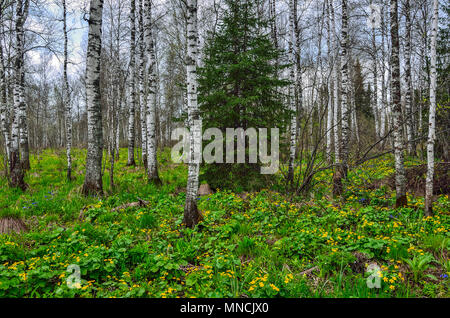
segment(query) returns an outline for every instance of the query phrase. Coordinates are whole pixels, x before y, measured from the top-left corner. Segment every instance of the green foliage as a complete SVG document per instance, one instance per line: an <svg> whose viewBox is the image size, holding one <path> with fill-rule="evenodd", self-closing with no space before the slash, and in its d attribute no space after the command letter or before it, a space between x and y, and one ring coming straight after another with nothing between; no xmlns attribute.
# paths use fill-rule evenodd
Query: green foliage
<svg viewBox="0 0 450 318"><path fill-rule="evenodd" d="M199 79L199 102L204 129L219 128L225 137L225 128L256 128L267 128L270 136L270 128L279 128L281 133L285 131L290 113L285 104L279 89L289 83L278 78L277 73L287 65L278 65L273 62L279 59L281 52L274 47L268 34L262 33L263 27L267 22L258 20L254 3L248 0L239 2L226 0L228 7L216 33L206 42L204 66L198 69ZM264 182L261 178L258 164L229 164L205 165L203 177L213 188L233 189L237 186L246 189L260 188ZM224 146L223 154L227 153ZM248 145L245 153L248 155Z"/></svg>
<svg viewBox="0 0 450 318"><path fill-rule="evenodd" d="M368 118L373 118L373 112L371 104L371 96L373 93L371 90L371 84L366 91L364 84L365 80L362 72L362 68L359 60L356 60L353 66L353 75L351 79L352 80L352 84L354 91L354 100L356 107L356 111L362 114Z"/></svg>
<svg viewBox="0 0 450 318"><path fill-rule="evenodd" d="M244 198L229 189L200 198L197 204L204 218L196 229L185 229L182 224L185 195L179 187L185 187L187 166L173 165L168 159L171 153L166 150L158 154L163 185L158 188L146 183L144 167L126 167L126 149L121 149L121 158L116 164L116 190L105 198L81 197L77 192L83 182L82 176L85 153L75 149L74 161L79 163L74 171L75 180L67 184L64 173L55 173L55 161L64 161L64 152L47 151L31 158L32 171L26 177L33 188L24 193L9 189L4 178L0 179L0 200L9 202L9 211L16 211L30 227L30 232L0 236L0 297L415 297L448 297L448 279L450 268L447 255L450 223L448 213L449 197L440 195L434 205L435 217L423 217L423 198L408 196L409 206L401 209L393 209L392 191L387 187L373 191L364 187L367 177L383 178L393 172L391 158L374 160L349 175L351 183L341 202L328 199L331 170L315 176L322 186L324 197L305 201L291 199L270 189L250 193ZM368 289L366 266L373 263L380 267L381 288ZM66 281L72 273L67 271L70 264L79 265L81 272L80 288L69 289ZM149 202L146 207L127 207L123 204L134 202L139 198ZM105 181L109 178L106 170Z"/></svg>
<svg viewBox="0 0 450 318"><path fill-rule="evenodd" d="M417 255L415 256L411 259L405 259L406 264L407 263L410 268L412 272L414 281L418 283L419 279L423 276L425 270L428 269L430 263L434 260L432 256L429 254L425 254L427 255Z"/></svg>
<svg viewBox="0 0 450 318"><path fill-rule="evenodd" d="M247 237L244 237L239 243L237 250L237 253L242 256L251 256L255 254L256 243L255 240Z"/></svg>

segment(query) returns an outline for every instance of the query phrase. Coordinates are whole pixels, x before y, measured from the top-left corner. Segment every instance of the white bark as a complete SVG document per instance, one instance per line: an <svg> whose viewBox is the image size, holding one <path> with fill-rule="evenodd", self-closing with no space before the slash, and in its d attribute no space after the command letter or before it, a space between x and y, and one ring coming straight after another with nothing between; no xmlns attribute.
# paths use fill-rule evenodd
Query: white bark
<svg viewBox="0 0 450 318"><path fill-rule="evenodd" d="M333 35L331 28L332 22L331 24L331 20L330 5L328 0L326 4L327 6L327 29L328 33L327 40L328 53L329 57L328 56L329 61L328 66L330 71L330 75L327 79L328 89L327 116L326 131L326 149L327 157L331 159L332 151L332 141L333 119L333 82L332 78L333 66L333 57L334 53L331 48L332 48L331 44Z"/></svg>
<svg viewBox="0 0 450 318"><path fill-rule="evenodd" d="M23 45L24 35L23 27L28 9L28 0L23 3L22 0L16 0L16 23L15 27L16 37L15 47L14 70L13 98L14 108L14 117L11 134L10 169L10 182L12 187L18 187L25 191L26 186L24 182L24 178L25 160L24 156L26 153L24 147L25 147L26 129L25 131L26 123L23 90L23 62L24 64ZM18 152L22 150L22 154Z"/></svg>
<svg viewBox="0 0 450 318"><path fill-rule="evenodd" d="M339 94L339 80L338 71L340 63L337 42L336 37L337 39L336 31L333 1L329 0L329 4L331 19L332 41L332 50L334 55L333 64L332 80L333 82L333 96L334 100L333 105L333 118L334 126L333 130L334 138L334 142L335 162L338 163L340 162L340 147L339 124L339 111L340 107Z"/></svg>
<svg viewBox="0 0 450 318"><path fill-rule="evenodd" d="M130 74L129 81L129 98L130 96L129 105L128 132L128 158L127 165L131 166L135 164L134 152L135 142L135 119L136 97L135 77L136 73L135 64L135 35L136 31L135 14L135 0L131 0L130 19L130 29L131 27L130 36L130 55L129 70Z"/></svg>
<svg viewBox="0 0 450 318"><path fill-rule="evenodd" d="M100 98L100 61L101 45L103 0L91 0L90 4L89 27L86 66L86 84L87 104L88 126L88 144L86 166L86 174L82 192L84 195L95 194L103 194L102 183L102 162L103 148L102 116Z"/></svg>
<svg viewBox="0 0 450 318"><path fill-rule="evenodd" d="M388 106L387 98L386 85L386 65L385 32L385 23L384 10L382 7L381 28L382 33L381 42L382 40L381 47L382 51L381 66L381 104L379 110L380 114L379 137L381 138L385 136L386 132L386 110Z"/></svg>
<svg viewBox="0 0 450 318"><path fill-rule="evenodd" d="M371 99L371 103L374 117L375 129L375 136L380 136L379 114L378 114L380 106L380 102L378 96L378 66L377 62L378 54L376 39L376 30L377 29L373 28L372 33L372 43L373 55L372 59L373 83L373 94Z"/></svg>
<svg viewBox="0 0 450 318"><path fill-rule="evenodd" d="M396 189L396 206L402 206L407 204L406 191L406 183L404 165L404 146L401 101L400 72L399 49L398 14L398 0L391 0L390 12L391 18L391 41L392 45L390 66L391 64L391 93L393 117L394 143L395 165L395 169L396 173L395 177Z"/></svg>
<svg viewBox="0 0 450 318"><path fill-rule="evenodd" d="M139 0L138 4L139 8L138 25L139 23L139 87L140 109L141 138L142 157L144 165L147 170L147 141L146 108L145 87L144 83L145 71L145 53L144 22L143 17L144 15L143 0Z"/></svg>
<svg viewBox="0 0 450 318"><path fill-rule="evenodd" d="M290 126L290 152L288 172L288 181L293 183L294 175L294 165L296 153L297 131L297 110L295 98L296 93L297 75L295 67L296 61L294 50L294 44L296 44L296 33L294 27L294 22L296 18L296 12L295 7L297 3L295 0L290 0L289 3L289 26L290 30L289 43L289 57L291 65L290 70L290 79L291 83L289 89L289 95L290 109L292 112Z"/></svg>
<svg viewBox="0 0 450 318"><path fill-rule="evenodd" d="M188 177L186 199L184 215L184 222L187 227L193 227L199 222L199 214L197 208L196 202L198 190L199 178L199 161L197 157L202 154L196 153L195 142L199 135L199 125L201 128L201 120L198 107L197 98L197 59L198 51L197 4L197 0L187 0L187 11L188 15L187 24L187 54L186 58L187 80L187 94L188 116L188 121L190 125L190 145L188 169Z"/></svg>
<svg viewBox="0 0 450 318"><path fill-rule="evenodd" d="M413 136L412 109L412 85L411 62L411 33L412 31L410 5L410 0L406 0L404 7L406 18L406 25L405 48L405 82L406 86L405 103L405 121L407 140L407 148L410 155L414 154Z"/></svg>
<svg viewBox="0 0 450 318"><path fill-rule="evenodd" d="M350 129L349 125L350 121L350 105L349 101L350 93L350 89L348 73L349 62L348 41L349 43L348 34L348 13L347 0L342 0L342 18L341 41L341 83L342 87L341 94L342 98L341 103L342 123L341 121L342 129L342 134L341 147L342 155L341 162L344 169L346 169L349 152L349 141Z"/></svg>
<svg viewBox="0 0 450 318"><path fill-rule="evenodd" d="M22 169L30 169L29 159L28 130L26 115L26 108L24 92L24 25L28 15L29 4L29 0L17 0L16 5L16 26L15 30L16 34L15 57L15 76L14 93L15 107L18 113L19 142L20 158Z"/></svg>
<svg viewBox="0 0 450 318"><path fill-rule="evenodd" d="M2 129L2 133L5 141L6 161L9 165L10 155L11 141L9 131L8 113L7 104L6 80L5 74L4 59L3 52L3 48L0 44L0 124ZM0 12L0 19L2 16Z"/></svg>
<svg viewBox="0 0 450 318"><path fill-rule="evenodd" d="M147 102L146 109L147 146L147 166L148 180L155 183L160 183L157 167L157 152L156 129L156 59L152 28L152 16L151 0L146 0L145 5L146 9L145 10L146 14L145 19L145 36L147 55L147 59L148 92L146 100Z"/></svg>
<svg viewBox="0 0 450 318"><path fill-rule="evenodd" d="M433 19L430 49L431 62L430 71L430 99L429 122L428 132L427 151L427 167L426 184L425 207L425 211L427 215L432 215L433 190L434 168L434 146L436 137L435 132L436 102L436 76L436 45L438 29L438 14L439 6L438 0L433 0Z"/></svg>
<svg viewBox="0 0 450 318"><path fill-rule="evenodd" d="M63 71L64 75L63 94L63 98L65 106L66 132L66 146L67 168L67 179L71 181L72 163L71 153L72 141L72 128L71 105L69 87L67 72L68 56L68 44L67 21L67 15L66 0L62 0L63 10L63 23L64 45L64 56Z"/></svg>

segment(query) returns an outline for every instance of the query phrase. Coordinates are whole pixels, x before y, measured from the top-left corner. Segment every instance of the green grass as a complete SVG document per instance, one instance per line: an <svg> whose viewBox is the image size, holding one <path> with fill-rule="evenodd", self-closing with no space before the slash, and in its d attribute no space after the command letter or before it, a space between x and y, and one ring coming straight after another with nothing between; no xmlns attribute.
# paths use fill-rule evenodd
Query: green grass
<svg viewBox="0 0 450 318"><path fill-rule="evenodd" d="M120 159L116 164L115 189L110 189L108 168L103 179L106 195L102 198L80 196L84 175L85 150L74 150L73 181L65 181L65 151L47 150L31 158L32 169L25 178L29 188L26 192L9 188L5 178L0 178L0 216L20 216L29 224L30 232L11 235L0 235L0 297L306 297L449 297L449 196L440 196L434 206L435 216L424 218L423 213L423 198L408 195L409 207L394 209L395 193L386 187L370 190L366 187L370 180L383 178L393 173L393 161L388 157L369 162L349 174L347 190L341 199L333 200L330 196L331 170L317 174L314 199L289 198L273 190L282 188L282 180L271 188L249 194L245 200L232 191L221 191L197 200L204 219L196 229L185 229L182 225L187 170L185 166L171 164L169 150L159 153L161 188L147 183L143 167L126 167L126 149L121 149ZM370 264L376 264L380 269L381 288L369 288L367 284L368 272L364 269ZM67 269L70 264L79 265L81 272L81 288L70 289L66 283L71 274ZM148 207L135 207L112 211L121 204L138 201L138 197L149 202ZM83 209L83 219L78 217Z"/></svg>

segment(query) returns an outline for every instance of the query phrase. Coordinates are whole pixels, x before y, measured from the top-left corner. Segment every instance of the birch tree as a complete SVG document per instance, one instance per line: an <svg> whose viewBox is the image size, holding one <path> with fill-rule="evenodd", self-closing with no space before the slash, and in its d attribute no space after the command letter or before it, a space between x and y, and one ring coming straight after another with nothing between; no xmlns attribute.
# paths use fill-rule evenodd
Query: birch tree
<svg viewBox="0 0 450 318"><path fill-rule="evenodd" d="M145 70L145 48L144 25L144 5L143 0L139 0L138 4L139 8L138 22L139 28L139 77L138 75L139 83L140 113L141 135L141 143L142 155L143 163L146 170L147 168L147 138L146 115L145 86L144 84Z"/></svg>
<svg viewBox="0 0 450 318"><path fill-rule="evenodd" d="M102 164L103 146L102 117L100 97L100 57L102 44L101 34L102 36L102 22L103 0L91 0L90 5L88 41L86 65L86 84L87 106L88 136L88 140L85 181L81 192L86 196L90 194L103 194L102 179Z"/></svg>
<svg viewBox="0 0 450 318"><path fill-rule="evenodd" d="M377 62L378 55L377 44L376 39L375 16L373 15L371 23L372 23L372 50L373 48L372 57L373 84L372 107L373 112L374 116L375 128L376 137L380 136L380 127L378 117L378 111L380 107L379 103L378 92L378 60ZM373 5L373 1L370 1L371 5Z"/></svg>
<svg viewBox="0 0 450 318"><path fill-rule="evenodd" d="M294 163L296 155L297 133L297 110L295 97L296 93L297 76L295 68L296 60L294 50L294 46L296 43L296 33L294 27L294 22L296 18L296 12L295 7L298 1L294 0L290 0L289 3L289 56L291 65L290 70L290 80L291 82L289 90L290 90L289 98L290 102L290 109L292 112L291 116L290 129L290 152L288 172L288 182L292 183L294 178Z"/></svg>
<svg viewBox="0 0 450 318"><path fill-rule="evenodd" d="M145 24L144 28L147 54L147 73L148 79L146 104L147 152L147 173L148 181L156 184L160 184L160 180L157 167L157 151L156 128L156 59L155 48L152 29L152 13L151 0L146 0L145 5Z"/></svg>
<svg viewBox="0 0 450 318"><path fill-rule="evenodd" d="M135 46L136 29L135 16L136 16L135 11L136 9L135 0L131 0L130 19L130 52L129 73L130 71L129 80L129 96L130 100L129 105L128 130L128 157L127 166L134 166L135 164L134 152L135 144L135 119L136 97L135 76L136 72L135 65L135 57L136 53Z"/></svg>
<svg viewBox="0 0 450 318"><path fill-rule="evenodd" d="M433 0L433 19L430 49L431 62L430 69L430 99L429 122L428 130L427 151L427 166L426 183L425 206L425 213L428 217L432 215L433 191L434 169L434 147L436 136L435 132L436 116L436 90L437 86L436 64L436 47L438 28L438 17L439 5L438 0Z"/></svg>
<svg viewBox="0 0 450 318"><path fill-rule="evenodd" d="M381 104L379 110L380 115L379 134L380 138L384 137L386 133L386 110L388 106L387 100L386 75L386 58L385 37L387 32L385 32L386 28L385 24L385 11L384 6L381 9L381 34L382 32L381 39Z"/></svg>
<svg viewBox="0 0 450 318"><path fill-rule="evenodd" d="M328 100L327 103L327 112L326 135L326 151L328 159L331 163L332 149L332 141L333 119L333 83L332 79L333 61L334 60L332 57L334 53L333 53L331 44L332 40L331 19L330 8L330 4L328 0L326 1L327 25L327 35L328 59L328 66L330 74L327 79Z"/></svg>
<svg viewBox="0 0 450 318"><path fill-rule="evenodd" d="M67 19L67 13L66 0L62 0L63 12L63 24L64 46L64 51L63 74L64 81L63 86L63 98L65 107L66 131L66 146L67 168L67 180L71 181L72 163L71 151L72 143L72 127L71 108L71 104L67 71L68 59L68 42Z"/></svg>
<svg viewBox="0 0 450 318"><path fill-rule="evenodd" d="M391 92L393 124L394 142L395 168L396 201L396 206L399 207L407 204L406 190L406 183L404 163L404 151L403 128L403 122L401 102L400 70L399 49L400 48L399 41L398 7L398 0L391 0L390 5L390 13L391 45L391 57L390 61L391 71Z"/></svg>
<svg viewBox="0 0 450 318"><path fill-rule="evenodd" d="M22 147L19 146L25 146L25 136L24 125L26 124L25 119L25 109L23 91L23 64L24 60L23 47L24 34L23 28L28 10L29 3L28 1L16 0L16 22L15 27L16 37L15 48L14 71L14 120L13 120L11 136L12 140L10 156L10 182L12 187L18 187L25 191L26 185L24 181L25 158L23 156L27 152L25 151L19 152Z"/></svg>
<svg viewBox="0 0 450 318"><path fill-rule="evenodd" d="M333 61L332 79L333 85L333 108L333 121L334 125L333 128L334 146L334 150L335 162L338 163L340 162L340 147L339 122L339 111L340 107L339 92L339 79L338 72L340 63L339 58L337 42L336 37L337 39L336 31L334 9L333 4L333 0L329 0L329 8L330 12L331 24L332 35L331 40L333 55L334 56Z"/></svg>
<svg viewBox="0 0 450 318"><path fill-rule="evenodd" d="M410 0L406 0L404 5L406 29L405 40L405 84L406 88L405 93L405 121L407 141L407 146L408 152L411 156L415 153L414 148L414 142L413 125L412 118L413 120L412 105L412 96L413 92L412 85L411 57L411 34L412 30L411 15L411 9Z"/></svg>
<svg viewBox="0 0 450 318"><path fill-rule="evenodd" d="M5 171L7 171L7 165L9 165L10 155L11 142L9 130L8 110L7 103L8 103L7 98L7 87L5 69L5 61L3 51L3 46L0 41L0 124L5 142L5 150L6 154L5 163ZM4 21L3 20L3 15L2 8L0 5L0 22Z"/></svg>
<svg viewBox="0 0 450 318"><path fill-rule="evenodd" d="M197 100L197 46L198 40L197 17L197 0L187 0L187 54L186 58L187 80L186 79L187 89L188 120L190 127L190 132L189 136L190 142L188 170L188 176L185 207L184 210L184 223L187 227L192 228L198 223L200 216L198 211L196 202L199 182L199 154L196 145L196 141L199 142L199 130L201 126L201 122Z"/></svg>
<svg viewBox="0 0 450 318"><path fill-rule="evenodd" d="M348 35L348 13L347 0L342 0L342 16L341 39L341 51L340 55L341 69L341 114L342 114L341 127L342 136L340 143L341 159L335 172L333 186L333 194L338 195L342 194L343 188L342 183L342 179L346 179L348 168L349 145L350 125L350 114L351 116L349 99L350 95L349 78L348 70L349 65L348 42L349 42Z"/></svg>
<svg viewBox="0 0 450 318"><path fill-rule="evenodd" d="M18 107L19 142L20 152L20 161L23 169L26 170L30 169L28 135L28 128L26 114L25 93L24 80L25 76L24 61L24 43L25 39L24 26L28 16L29 6L29 0L17 0L16 7L16 20L17 18L15 33L16 31L15 70L15 80L14 93L17 99Z"/></svg>

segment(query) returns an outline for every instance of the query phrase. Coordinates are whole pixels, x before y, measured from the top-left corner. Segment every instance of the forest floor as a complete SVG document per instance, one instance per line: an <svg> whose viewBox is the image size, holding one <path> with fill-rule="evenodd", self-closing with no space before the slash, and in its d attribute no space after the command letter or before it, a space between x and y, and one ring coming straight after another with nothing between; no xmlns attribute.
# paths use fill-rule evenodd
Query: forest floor
<svg viewBox="0 0 450 318"><path fill-rule="evenodd" d="M389 156L367 162L349 174L349 184L342 198L335 200L329 196L332 171L324 171L316 176L319 182L310 198L293 200L275 191L276 187L244 195L222 190L198 199L198 204L204 219L196 229L185 229L182 225L187 170L185 166L170 163L168 150L159 155L161 187L147 184L143 167L126 167L126 149L122 149L115 170L116 190L110 191L108 169L104 173L105 198L84 198L80 193L84 177L85 150L74 150L73 182L65 181L65 150L46 150L30 159L32 168L25 178L29 188L25 193L8 187L6 178L0 176L0 218L21 217L25 222L28 230L17 234L0 234L0 297L449 297L450 200L447 194L438 195L434 207L435 217L423 217L424 198L408 193L408 206L394 210L395 194L386 181L394 172L393 160ZM79 266L81 278L78 288L69 288L67 281L73 282L74 273L66 270L71 263ZM125 206L140 199L147 201L147 206ZM407 160L408 167L422 163Z"/></svg>

